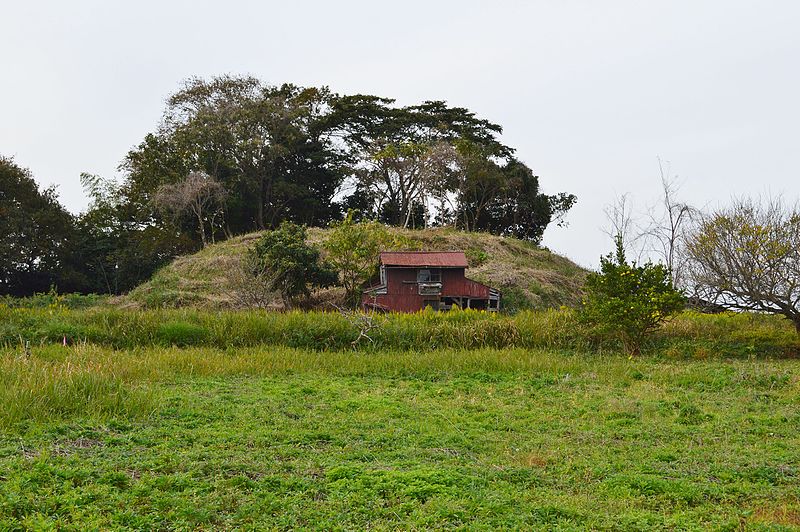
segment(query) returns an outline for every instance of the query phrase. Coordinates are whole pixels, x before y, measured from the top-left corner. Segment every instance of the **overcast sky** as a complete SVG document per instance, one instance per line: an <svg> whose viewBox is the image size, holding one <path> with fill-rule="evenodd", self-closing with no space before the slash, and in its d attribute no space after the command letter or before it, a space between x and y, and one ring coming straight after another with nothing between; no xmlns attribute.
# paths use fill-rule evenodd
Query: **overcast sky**
<svg viewBox="0 0 800 532"><path fill-rule="evenodd" d="M782 193L795 200L800 194L797 157L800 146L800 2L792 1L464 1L225 1L38 1L4 2L0 12L0 153L31 169L40 184L57 184L63 204L76 213L88 203L79 186L79 174L84 171L112 177L126 152L157 126L167 96L187 77L250 73L272 84L329 85L335 92L375 94L395 98L403 105L438 98L470 109L504 127L503 139L539 175L546 193L568 191L579 196L567 229L548 228L544 244L590 267L612 246L600 229L605 223L603 208L618 195L629 192L640 209L656 202L659 184L658 156L669 162L683 184L681 197L697 205L723 205L731 196Z"/></svg>

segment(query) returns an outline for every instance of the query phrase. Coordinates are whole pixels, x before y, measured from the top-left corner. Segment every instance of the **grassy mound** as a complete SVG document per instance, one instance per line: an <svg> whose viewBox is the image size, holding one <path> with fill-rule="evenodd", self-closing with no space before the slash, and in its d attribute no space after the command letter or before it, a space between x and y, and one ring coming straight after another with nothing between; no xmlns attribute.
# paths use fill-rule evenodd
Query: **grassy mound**
<svg viewBox="0 0 800 532"><path fill-rule="evenodd" d="M569 260L550 251L516 239L499 237L483 233L468 233L446 229L411 230L393 229L411 240L413 249L434 251L461 250L465 252L469 262L468 277L500 289L503 294L503 306L509 310L558 308L563 305L572 306L579 301L586 271ZM215 309L238 308L236 293L238 280L236 274L239 263L246 250L259 238L260 233L252 233L212 245L195 254L178 258L155 274L152 279L119 300L122 305L149 308L197 307ZM342 295L340 288L318 291L311 303L312 308L329 308L328 303L339 301ZM308 241L319 244L325 240L327 230L311 228ZM274 307L281 308L280 298L276 295L273 302Z"/></svg>

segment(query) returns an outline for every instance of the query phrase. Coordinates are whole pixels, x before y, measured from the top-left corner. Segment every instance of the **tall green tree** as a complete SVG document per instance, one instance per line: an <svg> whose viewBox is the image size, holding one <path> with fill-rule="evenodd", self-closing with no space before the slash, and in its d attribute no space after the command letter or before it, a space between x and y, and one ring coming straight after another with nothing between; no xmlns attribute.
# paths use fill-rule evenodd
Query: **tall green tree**
<svg viewBox="0 0 800 532"><path fill-rule="evenodd" d="M0 156L0 294L22 296L45 291L55 284L62 290L78 290L82 288L84 280L75 268L73 250L74 225L72 217L58 201L55 187L40 189L29 170L19 166L12 159Z"/></svg>
<svg viewBox="0 0 800 532"><path fill-rule="evenodd" d="M362 194L368 192L376 203L375 210L383 213L387 223L405 227L410 226L416 204L426 205L435 191L441 189L442 177L456 161L453 145L456 141L464 140L480 144L487 152L499 157L508 156L514 151L500 142L497 138L501 131L501 126L479 118L466 108L450 107L442 101L428 101L416 106L394 107L393 100L374 96L356 95L338 98L333 104L332 120L336 121L349 150L353 167L353 177L360 185Z"/></svg>
<svg viewBox="0 0 800 532"><path fill-rule="evenodd" d="M501 168L503 184L494 199L489 202L475 229L484 230L495 234L512 236L537 243L541 242L545 230L553 221L561 225L565 215L577 200L575 195L564 193L549 196L540 190L539 179L527 165L515 159L511 160Z"/></svg>
<svg viewBox="0 0 800 532"><path fill-rule="evenodd" d="M210 80L192 79L169 98L161 127L128 155L124 164L129 180L149 195L159 186L180 181L193 171L202 171L221 183L226 189L225 227L232 233L275 227L284 219L314 225L324 224L339 215L333 198L342 180L342 159L326 127L326 117L333 97L326 88L305 88L287 84L277 87L268 86L251 77L222 76Z"/></svg>
<svg viewBox="0 0 800 532"><path fill-rule="evenodd" d="M439 224L514 236L536 242L540 241L546 227L553 222L559 223L576 201L575 195L563 193L550 196L540 191L538 177L525 165L513 157L514 150L500 142L501 126L477 117L469 110L434 101L415 106L395 107L392 100L373 96L357 95L338 98L333 103L332 120L337 120L351 157L352 179L356 184L354 194L345 201L346 205L370 212L383 222L404 227L420 227L429 216Z"/></svg>
<svg viewBox="0 0 800 532"><path fill-rule="evenodd" d="M161 266L177 255L191 252L199 248L196 243L171 225L154 221L149 204L127 201L131 193L115 181L84 173L81 178L85 190L91 199L90 207L76 219L75 253L90 282L85 290L102 293L118 294L128 291L147 279Z"/></svg>

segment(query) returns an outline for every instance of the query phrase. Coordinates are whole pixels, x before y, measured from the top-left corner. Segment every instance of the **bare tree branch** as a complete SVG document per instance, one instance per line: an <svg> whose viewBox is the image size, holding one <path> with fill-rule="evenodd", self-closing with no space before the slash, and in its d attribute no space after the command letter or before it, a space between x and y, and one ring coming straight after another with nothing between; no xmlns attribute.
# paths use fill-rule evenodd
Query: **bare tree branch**
<svg viewBox="0 0 800 532"><path fill-rule="evenodd" d="M164 185L158 188L153 198L154 205L160 210L175 217L179 217L185 214L190 214L196 220L203 247L207 245L207 239L205 227L209 224L212 243L214 242L218 219L223 219L223 205L226 195L224 186L207 174L200 172L192 172L183 180L177 183Z"/></svg>

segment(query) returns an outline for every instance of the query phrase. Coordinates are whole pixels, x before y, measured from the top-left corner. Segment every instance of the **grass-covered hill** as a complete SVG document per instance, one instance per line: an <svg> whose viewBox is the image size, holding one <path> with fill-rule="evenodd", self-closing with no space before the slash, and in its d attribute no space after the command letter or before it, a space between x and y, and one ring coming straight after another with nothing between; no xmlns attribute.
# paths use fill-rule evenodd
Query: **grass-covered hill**
<svg viewBox="0 0 800 532"><path fill-rule="evenodd" d="M451 250L465 250L469 262L468 277L501 289L503 296L503 306L511 311L528 308L540 309L575 305L579 300L586 271L566 258L523 241L480 233L470 233L444 229L411 230L393 229L409 240L411 249L436 251ZM196 254L179 257L156 273L151 280L140 286L118 302L123 305L150 308L173 307L234 308L241 305L236 293L241 285L238 266L242 257L259 237L261 233L252 233L209 246ZM322 309L341 300L342 289L329 289L316 293L311 306ZM310 243L320 244L326 237L326 229L312 229L308 233ZM282 305L276 293L273 304L277 309Z"/></svg>

